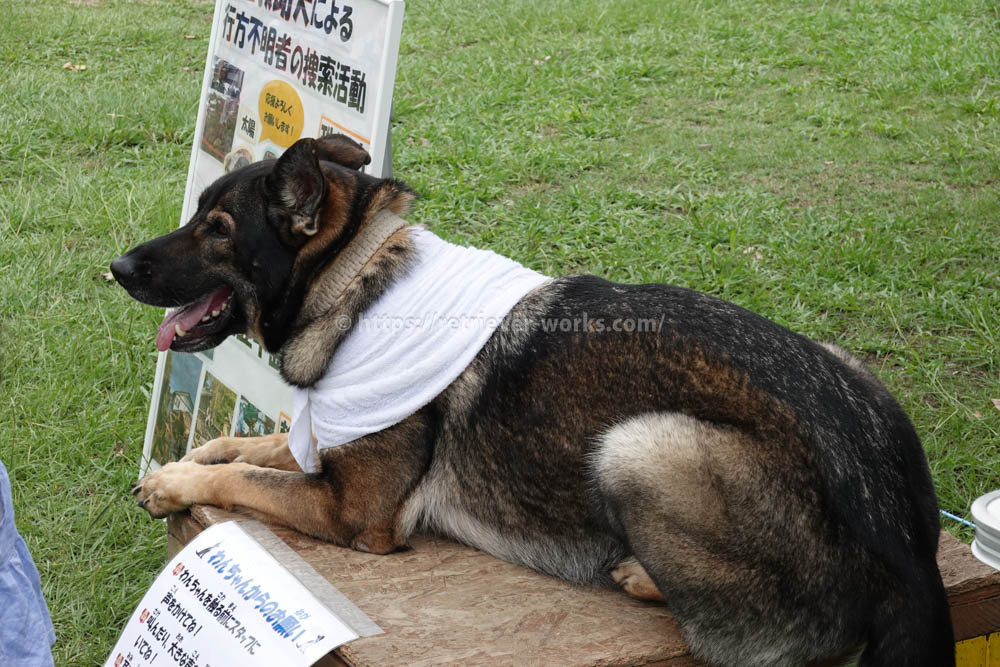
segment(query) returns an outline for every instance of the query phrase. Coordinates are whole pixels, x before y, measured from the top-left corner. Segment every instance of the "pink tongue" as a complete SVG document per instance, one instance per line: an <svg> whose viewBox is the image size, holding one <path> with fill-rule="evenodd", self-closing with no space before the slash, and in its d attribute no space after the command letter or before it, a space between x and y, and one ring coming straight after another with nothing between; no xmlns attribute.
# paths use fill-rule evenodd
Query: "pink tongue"
<svg viewBox="0 0 1000 667"><path fill-rule="evenodd" d="M159 327L156 342L157 350L164 351L169 349L174 339L177 325L186 332L198 324L205 315L220 308L232 294L232 288L226 286L202 299L179 309L169 312Z"/></svg>

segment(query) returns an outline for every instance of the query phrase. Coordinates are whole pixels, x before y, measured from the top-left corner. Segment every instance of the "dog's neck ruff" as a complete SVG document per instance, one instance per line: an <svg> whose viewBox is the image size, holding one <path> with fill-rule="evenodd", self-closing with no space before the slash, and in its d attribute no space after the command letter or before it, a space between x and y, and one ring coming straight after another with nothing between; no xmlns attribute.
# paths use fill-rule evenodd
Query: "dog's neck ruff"
<svg viewBox="0 0 1000 667"><path fill-rule="evenodd" d="M360 229L334 260L322 269L312 288L306 296L294 326L295 332L282 348L282 376L292 385L303 388L313 385L324 373L340 340L347 331L343 324L345 297L353 285L361 280L362 273L395 234L408 227L408 222L386 209L379 212Z"/></svg>
<svg viewBox="0 0 1000 667"><path fill-rule="evenodd" d="M299 465L307 473L318 469L312 436L320 449L338 446L391 427L417 412L445 390L468 366L518 300L549 278L494 252L450 244L423 228L411 227L406 230L412 243L410 264L352 324L337 317L324 325L351 329L338 343L323 377L309 386L295 388L289 446ZM355 262L355 274L347 277L352 269L339 259L346 288L365 264Z"/></svg>

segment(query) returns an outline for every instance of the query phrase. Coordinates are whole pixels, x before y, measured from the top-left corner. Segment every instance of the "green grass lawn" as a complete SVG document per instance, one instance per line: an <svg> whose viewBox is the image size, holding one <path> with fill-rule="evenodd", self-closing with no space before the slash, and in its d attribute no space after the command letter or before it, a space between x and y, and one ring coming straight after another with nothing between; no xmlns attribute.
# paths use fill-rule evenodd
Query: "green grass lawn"
<svg viewBox="0 0 1000 667"><path fill-rule="evenodd" d="M589 272L621 281L668 281L717 294L821 340L837 342L866 359L906 406L924 439L942 507L965 516L974 497L1000 485L1000 414L989 399L1000 397L997 351L1000 335L1000 15L994 0L865 0L817 3L737 0L559 0L498 3L410 0L404 21L395 104L395 170L421 194L412 217L452 240L494 248L546 273ZM178 224L213 5L200 2L49 2L4 4L0 56L0 452L12 475L18 524L36 559L58 635L56 665L92 665L102 661L165 556L165 527L134 506L127 492L137 473L155 360L153 339L161 311L139 305L103 277L113 256Z"/></svg>

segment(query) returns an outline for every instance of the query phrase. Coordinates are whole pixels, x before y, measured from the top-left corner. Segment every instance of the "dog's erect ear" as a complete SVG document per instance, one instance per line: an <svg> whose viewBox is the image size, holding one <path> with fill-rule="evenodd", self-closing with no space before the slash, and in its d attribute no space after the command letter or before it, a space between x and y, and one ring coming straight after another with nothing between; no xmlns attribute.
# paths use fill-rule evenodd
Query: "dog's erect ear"
<svg viewBox="0 0 1000 667"><path fill-rule="evenodd" d="M336 163L349 168L357 170L371 162L371 157L360 143L355 142L345 135L337 133L325 136L317 140L319 159Z"/></svg>
<svg viewBox="0 0 1000 667"><path fill-rule="evenodd" d="M267 177L266 186L272 201L287 212L291 221L291 232L312 237L318 230L318 214L325 200L327 188L326 183L318 162L316 139L300 139L282 154Z"/></svg>

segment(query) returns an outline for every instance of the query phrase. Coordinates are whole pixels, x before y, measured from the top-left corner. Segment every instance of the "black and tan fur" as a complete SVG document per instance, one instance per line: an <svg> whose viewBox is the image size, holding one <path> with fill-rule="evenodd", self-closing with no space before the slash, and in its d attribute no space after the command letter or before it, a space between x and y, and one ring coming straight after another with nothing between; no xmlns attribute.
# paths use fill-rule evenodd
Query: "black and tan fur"
<svg viewBox="0 0 1000 667"><path fill-rule="evenodd" d="M667 285L616 285L589 275L554 279L525 296L462 375L432 403L390 429L321 453L321 473L301 472L281 436L215 440L145 478L135 489L141 505L156 517L199 503L243 507L324 540L382 554L399 548L415 530L439 532L504 558L577 583L618 584L637 597L662 600L683 626L694 653L713 665L795 665L823 662L865 645L861 665L949 665L955 661L948 608L935 557L939 529L935 496L918 437L903 410L871 373L845 351L812 342L742 308L696 292ZM116 277L136 299L158 306L181 306L227 284L235 291L233 315L224 323L173 342L176 350L206 349L234 332L249 331L270 351L282 351L284 379L305 388L321 377L343 333L332 325L336 317L359 315L406 266L410 246L406 227L388 237L342 293L327 289L346 246L382 208L404 213L412 196L403 184L358 173L367 155L345 139L301 140L275 162L258 163L224 176L204 192L193 220L177 231L133 249L112 264ZM653 318L662 323L657 333L598 330L549 333L541 322L579 319L584 312L590 321Z"/></svg>

